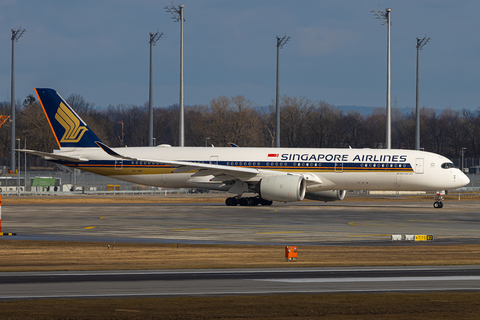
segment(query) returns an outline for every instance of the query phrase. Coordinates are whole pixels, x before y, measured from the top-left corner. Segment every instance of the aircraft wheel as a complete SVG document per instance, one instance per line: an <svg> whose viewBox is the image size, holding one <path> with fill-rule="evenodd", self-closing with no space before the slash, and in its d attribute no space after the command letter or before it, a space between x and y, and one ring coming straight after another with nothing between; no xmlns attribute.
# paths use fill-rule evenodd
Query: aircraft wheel
<svg viewBox="0 0 480 320"><path fill-rule="evenodd" d="M436 208L440 208L440 203L437 201L435 201L433 205L435 209Z"/></svg>
<svg viewBox="0 0 480 320"><path fill-rule="evenodd" d="M248 197L249 205L250 206L257 206L259 203L259 199L255 197L250 197L249 199Z"/></svg>
<svg viewBox="0 0 480 320"><path fill-rule="evenodd" d="M273 201L262 199L260 199L260 204L263 206L269 206L273 204Z"/></svg>
<svg viewBox="0 0 480 320"><path fill-rule="evenodd" d="M439 208L443 208L443 202L439 201Z"/></svg>
<svg viewBox="0 0 480 320"><path fill-rule="evenodd" d="M248 206L249 204L249 202L248 198L240 198L239 197L238 202L240 205L241 206Z"/></svg>
<svg viewBox="0 0 480 320"><path fill-rule="evenodd" d="M236 206L238 203L237 199L234 197L230 197L225 200L225 204L228 206Z"/></svg>

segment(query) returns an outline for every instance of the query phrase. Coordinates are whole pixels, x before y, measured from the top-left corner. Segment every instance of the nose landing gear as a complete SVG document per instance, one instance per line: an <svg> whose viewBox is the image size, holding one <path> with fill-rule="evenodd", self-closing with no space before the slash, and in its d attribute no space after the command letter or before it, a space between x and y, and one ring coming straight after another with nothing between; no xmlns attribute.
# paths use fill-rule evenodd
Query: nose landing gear
<svg viewBox="0 0 480 320"><path fill-rule="evenodd" d="M442 208L443 206L443 202L441 201L435 201L433 206L435 207L433 208Z"/></svg>
<svg viewBox="0 0 480 320"><path fill-rule="evenodd" d="M434 208L441 208L443 207L443 203L442 200L444 200L440 193L436 193L436 198L434 204L433 203Z"/></svg>

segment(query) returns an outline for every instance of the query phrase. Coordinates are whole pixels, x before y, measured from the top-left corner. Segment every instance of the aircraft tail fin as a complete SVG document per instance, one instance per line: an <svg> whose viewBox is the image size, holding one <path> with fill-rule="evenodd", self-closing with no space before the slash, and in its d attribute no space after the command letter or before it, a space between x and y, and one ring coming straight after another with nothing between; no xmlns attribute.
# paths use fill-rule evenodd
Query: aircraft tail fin
<svg viewBox="0 0 480 320"><path fill-rule="evenodd" d="M60 148L67 147L94 147L98 148L98 146L95 142L101 141L96 135L76 113L60 95L55 90L47 88L35 88L36 93L58 144Z"/></svg>

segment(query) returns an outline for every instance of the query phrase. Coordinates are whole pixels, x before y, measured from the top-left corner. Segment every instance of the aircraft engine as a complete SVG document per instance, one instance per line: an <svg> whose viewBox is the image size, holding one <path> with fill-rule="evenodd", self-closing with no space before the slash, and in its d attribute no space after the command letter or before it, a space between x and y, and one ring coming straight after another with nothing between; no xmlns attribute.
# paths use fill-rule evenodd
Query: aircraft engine
<svg viewBox="0 0 480 320"><path fill-rule="evenodd" d="M326 190L328 191L307 192L306 191L305 198L307 199L327 202L328 201L335 201L342 200L344 199L346 194L346 190Z"/></svg>
<svg viewBox="0 0 480 320"><path fill-rule="evenodd" d="M288 202L302 201L304 199L306 190L306 184L305 180L302 176L296 175L282 175L280 176L274 176L263 178L260 182L260 195L262 199L273 201Z"/></svg>

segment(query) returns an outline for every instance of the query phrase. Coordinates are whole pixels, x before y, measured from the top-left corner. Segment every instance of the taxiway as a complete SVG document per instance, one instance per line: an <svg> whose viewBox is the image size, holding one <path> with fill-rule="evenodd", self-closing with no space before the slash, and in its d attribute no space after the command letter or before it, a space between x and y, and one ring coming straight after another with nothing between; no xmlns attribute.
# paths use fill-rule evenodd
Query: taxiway
<svg viewBox="0 0 480 320"><path fill-rule="evenodd" d="M47 240L104 241L141 242L243 244L298 244L321 245L336 244L361 245L390 244L391 234L433 235L436 243L460 244L465 243L480 243L480 201L447 201L443 209L434 209L430 202L404 201L365 203L358 202L277 204L265 207L227 207L222 204L205 203L191 204L89 204L87 199L85 204L29 205L17 205L3 206L2 226L4 232L17 232L15 239Z"/></svg>

